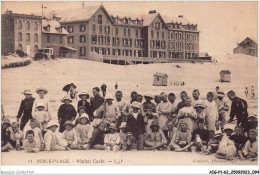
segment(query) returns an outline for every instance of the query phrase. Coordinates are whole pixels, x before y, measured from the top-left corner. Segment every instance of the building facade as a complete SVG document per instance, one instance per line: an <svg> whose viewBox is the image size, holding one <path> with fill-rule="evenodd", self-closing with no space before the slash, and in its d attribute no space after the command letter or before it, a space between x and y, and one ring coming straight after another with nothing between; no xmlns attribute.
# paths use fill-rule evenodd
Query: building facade
<svg viewBox="0 0 260 175"><path fill-rule="evenodd" d="M182 59L192 59L198 57L199 49L199 32L197 29L197 25L191 23L181 15L176 18L171 18L162 16L154 10L150 10L148 14L137 17L120 17L116 15L109 14L102 4L101 6L88 7L84 7L72 10L68 13L62 11L54 13L62 20L59 21L64 28L68 31L68 45L78 50L80 59L88 59L90 52L95 52L104 56L114 58L126 57L130 59L139 58L144 58L157 59L164 58L181 60Z"/></svg>
<svg viewBox="0 0 260 175"><path fill-rule="evenodd" d="M18 14L12 13L12 11L7 11L6 13L2 15L2 25L1 23L2 28L1 33L2 31L2 38L1 45L2 55L6 55L9 53L13 53L17 50L21 50L28 54L29 55L34 55L35 52L40 48L42 43L41 38L41 27L42 29L41 22L41 16Z"/></svg>
<svg viewBox="0 0 260 175"><path fill-rule="evenodd" d="M235 54L240 53L252 56L256 56L257 58L258 54L258 45L255 41L248 37L240 43L238 43L236 48L233 49L233 53Z"/></svg>

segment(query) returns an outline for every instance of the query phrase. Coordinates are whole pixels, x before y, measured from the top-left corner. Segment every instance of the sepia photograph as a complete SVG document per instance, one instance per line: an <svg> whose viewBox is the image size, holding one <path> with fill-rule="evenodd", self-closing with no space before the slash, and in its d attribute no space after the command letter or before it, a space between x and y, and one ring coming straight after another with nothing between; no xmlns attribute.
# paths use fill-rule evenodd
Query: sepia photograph
<svg viewBox="0 0 260 175"><path fill-rule="evenodd" d="M1 1L1 165L79 165L83 166L96 165L186 165L205 166L218 165L258 165L258 1L80 1ZM247 173L259 174L259 167L255 172L249 171Z"/></svg>

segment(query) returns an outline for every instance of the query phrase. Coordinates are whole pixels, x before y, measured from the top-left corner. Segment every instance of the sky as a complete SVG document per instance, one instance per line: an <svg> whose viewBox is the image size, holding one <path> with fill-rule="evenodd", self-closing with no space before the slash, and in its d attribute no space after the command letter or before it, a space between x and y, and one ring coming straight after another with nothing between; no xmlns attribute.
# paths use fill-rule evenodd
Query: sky
<svg viewBox="0 0 260 175"><path fill-rule="evenodd" d="M237 45L237 44L247 37L250 37L257 41L258 37L258 1L213 1L209 2L203 1L183 1L138 1L134 2L122 1L102 1L104 2L96 1L84 1L84 6L100 5L102 2L104 6L108 11L118 12L118 14L127 16L130 14L145 14L149 12L149 10L157 10L160 14L168 16L177 17L178 15L182 15L193 23L197 23L200 34L200 52L207 52L211 55L226 54L232 54L234 49ZM41 14L41 4L47 7L44 12L62 9L68 9L68 13L70 8L78 8L82 7L83 1L16 1L2 1L1 8L2 15L7 9L11 10L15 13L23 13L27 14L36 13Z"/></svg>

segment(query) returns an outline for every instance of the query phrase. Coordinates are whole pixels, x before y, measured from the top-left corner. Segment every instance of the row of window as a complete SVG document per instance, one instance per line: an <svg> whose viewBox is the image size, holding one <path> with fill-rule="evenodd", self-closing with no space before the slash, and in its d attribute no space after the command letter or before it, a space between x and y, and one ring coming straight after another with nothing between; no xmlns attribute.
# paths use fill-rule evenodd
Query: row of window
<svg viewBox="0 0 260 175"><path fill-rule="evenodd" d="M170 42L169 47L169 49L177 50L181 50L185 48L183 48L183 43L181 42L174 41L176 42ZM186 48L184 49L189 50L198 50L198 47L196 43L186 43Z"/></svg>
<svg viewBox="0 0 260 175"><path fill-rule="evenodd" d="M183 53L179 52L169 52L169 58L182 58L183 57Z"/></svg>
<svg viewBox="0 0 260 175"><path fill-rule="evenodd" d="M30 42L31 41L31 37L30 33L26 33L26 42ZM18 41L23 41L23 36L21 32L19 32L18 35ZM34 35L34 42L38 42L38 35L36 32Z"/></svg>
<svg viewBox="0 0 260 175"><path fill-rule="evenodd" d="M179 40L183 40L183 36L181 32L177 33L179 32L175 32L171 31L169 33L169 39ZM189 33L191 34L187 33L186 34L186 40L191 41L196 41L198 40L197 35L198 34Z"/></svg>
<svg viewBox="0 0 260 175"><path fill-rule="evenodd" d="M112 49L112 55L117 56L121 56L119 55L123 56L138 57L144 57L144 51L140 50L136 50L124 49L120 50L122 49ZM106 48L92 47L91 50L93 52L95 52L99 54L106 55L111 55L110 50L110 48ZM85 47L81 47L80 52L80 53L84 54L85 52ZM83 56L85 55L80 55Z"/></svg>
<svg viewBox="0 0 260 175"><path fill-rule="evenodd" d="M23 49L22 44L18 44L18 46L17 50L23 51ZM38 50L38 45L35 45L33 49L34 49L34 53L36 53Z"/></svg>
<svg viewBox="0 0 260 175"><path fill-rule="evenodd" d="M166 53L162 51L150 51L150 57L157 58L166 58Z"/></svg>
<svg viewBox="0 0 260 175"><path fill-rule="evenodd" d="M150 40L150 48L152 49L156 48L157 49L165 49L166 47L166 42L165 41L155 40Z"/></svg>
<svg viewBox="0 0 260 175"><path fill-rule="evenodd" d="M26 30L30 30L31 28L31 24L28 20L25 25L26 25ZM38 30L38 23L37 22L33 22L33 28L34 30ZM22 21L18 21L17 25L18 23L18 29L22 29L23 27Z"/></svg>
<svg viewBox="0 0 260 175"><path fill-rule="evenodd" d="M156 31L156 39L159 39L160 33L159 31ZM155 31L151 30L151 38L154 39L154 32ZM161 32L161 36L163 40L164 38L164 32Z"/></svg>

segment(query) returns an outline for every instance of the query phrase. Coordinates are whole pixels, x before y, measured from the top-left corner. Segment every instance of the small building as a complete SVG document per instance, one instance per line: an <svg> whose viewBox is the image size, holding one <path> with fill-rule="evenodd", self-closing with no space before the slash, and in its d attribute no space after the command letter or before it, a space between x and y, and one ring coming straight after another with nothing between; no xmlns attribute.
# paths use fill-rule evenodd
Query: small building
<svg viewBox="0 0 260 175"><path fill-rule="evenodd" d="M240 43L238 43L236 48L233 49L233 52L234 54L241 53L246 55L255 56L257 57L258 55L258 46L257 42L252 39L248 37Z"/></svg>
<svg viewBox="0 0 260 175"><path fill-rule="evenodd" d="M220 80L218 81L223 82L230 82L231 80L231 72L228 70L222 70L220 73Z"/></svg>
<svg viewBox="0 0 260 175"><path fill-rule="evenodd" d="M212 60L212 57L210 56L209 55L207 52L202 52L200 53L199 54L199 59L202 60Z"/></svg>
<svg viewBox="0 0 260 175"><path fill-rule="evenodd" d="M167 86L167 81L168 75L164 73L155 73L154 76L153 86Z"/></svg>

